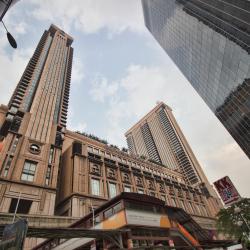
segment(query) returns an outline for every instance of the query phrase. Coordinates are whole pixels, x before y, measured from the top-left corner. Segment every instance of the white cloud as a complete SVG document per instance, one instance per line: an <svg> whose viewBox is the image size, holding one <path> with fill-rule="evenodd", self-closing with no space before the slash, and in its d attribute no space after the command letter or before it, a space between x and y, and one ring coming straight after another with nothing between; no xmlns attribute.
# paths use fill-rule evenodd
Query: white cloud
<svg viewBox="0 0 250 250"><path fill-rule="evenodd" d="M72 1L68 0L52 0L54 1L46 0L42 1L30 0L34 7L33 13L34 17L40 20L45 20L56 23L62 27L65 31L69 32L71 27L73 26L77 29L85 33L95 33L104 28L108 29L110 34L120 33L128 29L132 31L141 32L145 30L143 22L143 17L141 9L141 1L139 0L98 0L76 0Z"/></svg>
<svg viewBox="0 0 250 250"><path fill-rule="evenodd" d="M130 65L127 70L127 76L120 81L123 88L127 91L128 95L127 104L127 108L133 112L136 117L142 116L144 114L159 100L164 99L165 95L164 91L168 80L168 76L166 72L157 67L149 67L138 65Z"/></svg>
<svg viewBox="0 0 250 250"><path fill-rule="evenodd" d="M111 94L109 99L102 99L109 106L106 115L109 122L107 125L106 137L109 142L121 146L125 146L125 139L124 134L126 130L152 109L158 100L161 100L173 108L173 112L179 124L194 152L201 164L210 181L214 181L222 177L227 174L231 176L236 185L243 196L249 196L250 192L248 187L249 167L249 161L242 151L225 129L200 98L189 86L189 84L179 72L172 66L170 71L163 67L149 67L138 65L132 65L127 68L125 76L116 82L120 88L115 92L122 92L124 96L120 95L114 99ZM105 89L108 89L114 83L105 79ZM237 179L238 173L245 173Z"/></svg>
<svg viewBox="0 0 250 250"><path fill-rule="evenodd" d="M229 176L242 196L245 197L250 197L249 186L249 161L246 156L236 143L231 138L227 138L227 142L218 146L212 150L207 150L207 154L204 158L204 162L205 162L207 166L206 170L209 176L211 181L213 182L227 175Z"/></svg>
<svg viewBox="0 0 250 250"><path fill-rule="evenodd" d="M82 132L86 131L87 125L87 123L83 122L79 122L81 123L72 124L74 125L70 124L66 127L70 130L74 131L78 131Z"/></svg>
<svg viewBox="0 0 250 250"><path fill-rule="evenodd" d="M20 16L20 12L17 4L9 10L6 14L3 19L6 26L9 31L14 37L17 42L17 49L12 49L9 44L6 36L6 32L2 26L0 30L0 67L1 71L0 78L0 104L7 104L22 74L24 69L27 64L29 59L33 52L33 48L27 48L23 49L19 43L19 39L22 35L26 34L28 28L28 24L22 19L24 18Z"/></svg>
<svg viewBox="0 0 250 250"><path fill-rule="evenodd" d="M71 84L77 84L81 83L81 82L84 78L85 76L84 71L84 67L82 62L83 61L78 58L79 57L74 56L72 68L72 75Z"/></svg>
<svg viewBox="0 0 250 250"><path fill-rule="evenodd" d="M4 22L9 32L15 36L15 38L18 38L19 36L27 33L28 25L29 24L24 21L24 13L20 11L19 7L19 3L16 4L8 10L3 19Z"/></svg>
<svg viewBox="0 0 250 250"><path fill-rule="evenodd" d="M0 44L0 59L1 57L0 64L1 71L0 78L0 86L1 92L0 99L0 103L7 104L12 93L17 84L26 65L32 53L31 49L22 50L22 49L12 51L12 53L6 54L4 49L5 45L6 44L2 44L2 47ZM0 38L0 40L3 39L5 38Z"/></svg>
<svg viewBox="0 0 250 250"><path fill-rule="evenodd" d="M67 122L67 129L74 131L79 131L81 132L86 131L87 125L87 123L82 121L79 122L74 119L75 115L75 111L73 110L71 106L69 106Z"/></svg>
<svg viewBox="0 0 250 250"><path fill-rule="evenodd" d="M130 119L137 120L152 108L158 100L166 100L168 96L174 95L171 90L167 91L170 82L171 84L174 76L176 75L171 74L163 69L156 67L147 67L139 65L131 65L127 68L125 77L115 82L110 82L104 77L99 77L99 80L94 82L90 91L91 96L94 101L104 102L108 102L109 109L106 114L109 123L107 127L107 138L111 143L115 143L120 146L124 145L124 133L129 125L128 120ZM115 95L120 92L121 94Z"/></svg>
<svg viewBox="0 0 250 250"><path fill-rule="evenodd" d="M14 27L16 28L14 30L16 35L16 33L21 34L25 34L27 31L27 25L28 27L27 23L26 23L22 21L18 22L17 25L16 23Z"/></svg>
<svg viewBox="0 0 250 250"><path fill-rule="evenodd" d="M108 84L108 83L107 79L103 77L97 76L92 82L92 87L89 92L90 95L94 101L103 102L104 102L105 98L112 96L117 92L118 88L118 83L114 82Z"/></svg>

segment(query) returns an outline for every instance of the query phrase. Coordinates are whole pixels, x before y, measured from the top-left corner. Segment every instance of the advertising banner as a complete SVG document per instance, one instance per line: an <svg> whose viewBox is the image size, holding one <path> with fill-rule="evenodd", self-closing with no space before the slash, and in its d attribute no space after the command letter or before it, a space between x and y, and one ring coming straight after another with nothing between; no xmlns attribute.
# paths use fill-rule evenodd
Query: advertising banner
<svg viewBox="0 0 250 250"><path fill-rule="evenodd" d="M23 219L21 219L16 222L8 225L4 228L2 241L0 243L0 247L1 249L16 250L21 250L23 249L23 245L26 234L27 233L28 225L27 221Z"/></svg>
<svg viewBox="0 0 250 250"><path fill-rule="evenodd" d="M228 176L226 176L214 182L214 186L215 186L219 194L225 205L231 205L236 202L241 198L238 192L232 182Z"/></svg>

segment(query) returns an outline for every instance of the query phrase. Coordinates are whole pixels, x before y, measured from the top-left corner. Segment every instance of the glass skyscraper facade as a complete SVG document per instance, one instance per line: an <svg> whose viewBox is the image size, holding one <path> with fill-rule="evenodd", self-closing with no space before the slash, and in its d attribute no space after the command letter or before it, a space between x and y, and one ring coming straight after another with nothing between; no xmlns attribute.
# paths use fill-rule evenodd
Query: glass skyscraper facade
<svg viewBox="0 0 250 250"><path fill-rule="evenodd" d="M195 89L226 128L250 159L250 50L250 2L246 0L228 0L224 1L220 0L142 0L145 23L148 29L179 68Z"/></svg>

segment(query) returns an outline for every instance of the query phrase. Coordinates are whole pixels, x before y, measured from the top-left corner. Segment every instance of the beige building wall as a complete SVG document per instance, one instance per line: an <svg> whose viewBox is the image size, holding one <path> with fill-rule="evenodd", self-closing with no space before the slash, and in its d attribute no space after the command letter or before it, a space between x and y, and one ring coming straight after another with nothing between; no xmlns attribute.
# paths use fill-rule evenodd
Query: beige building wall
<svg viewBox="0 0 250 250"><path fill-rule="evenodd" d="M156 113L150 117L149 117L147 121L150 129L152 131L152 135L155 142L156 146L161 158L163 164L167 166L169 168L175 170L173 169L179 170L179 166L174 155L172 150L167 140L166 135L162 129L161 130L161 125L158 118Z"/></svg>
<svg viewBox="0 0 250 250"><path fill-rule="evenodd" d="M108 200L112 198L109 188L110 184L115 186L116 194L125 191L129 188L131 192L142 192L146 194L154 196L165 201L168 205L182 207L196 219L201 219L205 228L205 224L210 225L210 230L214 225L214 220L215 212L208 199L203 195L199 189L186 184L182 174L177 172L131 155L77 133L66 131L64 145L62 152L62 163L60 177L60 197L57 201L56 211L58 215L81 217ZM98 195L93 192L91 182L93 179L99 181L99 190ZM78 152L76 150L74 144L81 145Z"/></svg>
<svg viewBox="0 0 250 250"><path fill-rule="evenodd" d="M46 176L48 169L48 162L51 145L42 143L21 135L25 131L25 127L28 122L30 116L25 114L22 124L19 129L20 133L8 133L2 142L3 146L0 155L0 161L2 166L0 176L1 189L0 208L0 212L9 212L10 205L12 198L18 198L20 193L21 199L33 201L29 211L30 214L44 214L53 215L54 213L55 198L57 185L57 178L60 154L61 150L54 148L53 160L50 165L51 171L49 183L46 183ZM27 181L21 180L25 161L29 160L37 163L33 181ZM39 145L40 151L34 154L30 149L31 144ZM7 166L9 159L12 159L7 172L5 175L5 169ZM14 144L15 140L18 140L17 145Z"/></svg>
<svg viewBox="0 0 250 250"><path fill-rule="evenodd" d="M210 184L199 163L192 151L192 150L173 115L171 108L164 103L162 101L131 128L127 131L125 135L127 139L129 149L132 154L136 153L138 155L148 155L145 151L148 151L145 145L148 138L143 136L142 128L146 122L149 127L152 139L155 142L150 144L151 146L156 148L162 164L171 169L175 169L181 172L186 182L195 187L199 187L207 196L208 200L211 204L211 207L218 203L220 207L222 205L220 200ZM140 149L144 147L144 152ZM213 210L218 211L218 207Z"/></svg>
<svg viewBox="0 0 250 250"><path fill-rule="evenodd" d="M71 49L72 38L54 25L51 25L49 30L45 31L40 40L35 51L28 64L7 106L0 105L0 212L13 212L13 207L20 195L22 205L18 209L22 210L21 207L28 206L24 213L34 214L53 215L55 211L55 205L59 167L64 127L66 126L65 119L65 115L67 112L68 94L70 79L73 50Z"/></svg>

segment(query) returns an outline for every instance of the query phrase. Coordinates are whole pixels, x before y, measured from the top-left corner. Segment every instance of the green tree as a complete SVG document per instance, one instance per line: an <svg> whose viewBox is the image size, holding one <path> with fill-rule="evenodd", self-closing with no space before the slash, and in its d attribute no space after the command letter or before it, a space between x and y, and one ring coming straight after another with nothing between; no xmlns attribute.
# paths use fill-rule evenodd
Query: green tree
<svg viewBox="0 0 250 250"><path fill-rule="evenodd" d="M250 224L250 199L248 198L244 198L227 208L221 209L218 214L217 216L218 220L217 221L217 226L218 232L220 232L234 239L241 241L242 244L249 249L250 249L250 232L249 228Z"/></svg>

